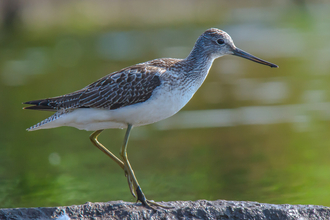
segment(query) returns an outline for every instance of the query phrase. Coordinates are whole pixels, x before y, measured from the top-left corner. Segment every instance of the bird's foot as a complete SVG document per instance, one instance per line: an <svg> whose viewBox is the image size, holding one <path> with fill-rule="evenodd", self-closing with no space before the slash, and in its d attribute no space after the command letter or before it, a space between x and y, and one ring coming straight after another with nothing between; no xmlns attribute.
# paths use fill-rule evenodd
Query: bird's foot
<svg viewBox="0 0 330 220"><path fill-rule="evenodd" d="M134 183L134 179L126 170L125 173L126 178L127 176L128 183L130 190L131 194L136 198L137 198L137 202L141 202L143 206L144 206L151 209L156 210L154 207L159 207L167 209L174 208L174 207L167 206L159 204L153 201L147 200L141 188L138 184L139 183Z"/></svg>
<svg viewBox="0 0 330 220"><path fill-rule="evenodd" d="M144 206L151 209L156 210L153 206L168 209L175 208L173 207L167 206L159 204L153 201L147 200L145 196L140 187L141 186L137 186L136 191L137 199L137 203L139 200L142 204Z"/></svg>

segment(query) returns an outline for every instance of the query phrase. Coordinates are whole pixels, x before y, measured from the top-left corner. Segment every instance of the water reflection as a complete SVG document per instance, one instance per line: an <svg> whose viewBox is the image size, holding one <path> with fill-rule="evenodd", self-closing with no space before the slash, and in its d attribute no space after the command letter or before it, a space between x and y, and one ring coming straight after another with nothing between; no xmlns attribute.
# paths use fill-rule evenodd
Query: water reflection
<svg viewBox="0 0 330 220"><path fill-rule="evenodd" d="M306 124L309 122L308 118L313 114L319 115L319 119L325 121L329 120L330 108L330 103L313 103L309 104L305 104L273 106L253 106L243 107L236 109L219 109L211 110L189 111L182 111L168 119L157 123L156 127L161 130L174 129L197 128L220 127L224 127L244 125L263 125L282 123L291 123ZM306 115L301 115L303 111ZM307 124L305 127L308 128Z"/></svg>
<svg viewBox="0 0 330 220"><path fill-rule="evenodd" d="M49 157L49 163L53 165L59 165L61 162L61 158L59 154L55 152L54 152L50 154Z"/></svg>
<svg viewBox="0 0 330 220"><path fill-rule="evenodd" d="M2 79L3 84L11 86L17 86L21 85L26 84L31 75L35 75L44 73L46 69L49 62L48 54L45 49L47 48L35 47L33 48L28 48L23 51L22 55L19 60L12 60L6 61L3 65L1 73ZM7 53L10 51L6 51Z"/></svg>

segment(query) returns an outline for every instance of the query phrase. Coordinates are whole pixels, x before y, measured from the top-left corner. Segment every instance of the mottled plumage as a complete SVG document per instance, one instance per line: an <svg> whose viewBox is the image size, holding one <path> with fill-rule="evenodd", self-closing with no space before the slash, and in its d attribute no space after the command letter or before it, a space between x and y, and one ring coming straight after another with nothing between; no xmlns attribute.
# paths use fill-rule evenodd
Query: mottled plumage
<svg viewBox="0 0 330 220"><path fill-rule="evenodd" d="M49 110L57 111L61 109L90 108L99 108L111 110L145 101L149 99L153 91L160 83L159 71L155 67L144 64L139 64L108 75L102 78L80 90L62 96L46 99L26 102L23 104L30 104L35 105L24 108L26 109Z"/></svg>
<svg viewBox="0 0 330 220"><path fill-rule="evenodd" d="M128 67L116 72L111 73L106 76L87 86L80 90L61 96L45 99L30 101L23 103L33 105L23 108L25 109L38 110L59 111L54 115L30 128L36 129L39 126L52 121L62 114L71 112L75 109L82 108L94 108L99 109L112 110L139 103L144 102L150 98L155 88L161 85L161 80L160 78L163 73L171 69L172 66L182 60L178 59L158 59Z"/></svg>

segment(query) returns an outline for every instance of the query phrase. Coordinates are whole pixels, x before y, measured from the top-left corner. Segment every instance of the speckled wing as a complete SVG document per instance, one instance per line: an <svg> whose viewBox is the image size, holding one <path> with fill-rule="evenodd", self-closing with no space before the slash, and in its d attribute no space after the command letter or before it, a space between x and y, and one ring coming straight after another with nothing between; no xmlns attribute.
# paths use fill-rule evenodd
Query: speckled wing
<svg viewBox="0 0 330 220"><path fill-rule="evenodd" d="M158 87L161 83L159 75L161 74L160 69L152 66L142 65L136 65L108 75L78 91L65 95L47 99L25 102L24 104L32 104L24 109L45 110L56 111L62 109L91 108L98 108L111 110L138 103L144 102L150 98L154 89Z"/></svg>

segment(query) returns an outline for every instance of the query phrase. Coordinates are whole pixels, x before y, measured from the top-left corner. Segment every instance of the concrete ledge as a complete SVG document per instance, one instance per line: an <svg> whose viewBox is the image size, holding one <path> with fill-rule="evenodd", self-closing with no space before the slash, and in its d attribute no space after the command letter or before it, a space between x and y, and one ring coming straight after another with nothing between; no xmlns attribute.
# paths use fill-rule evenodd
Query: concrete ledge
<svg viewBox="0 0 330 220"><path fill-rule="evenodd" d="M94 203L88 202L83 205L64 206L48 208L28 208L0 209L0 219L56 219L60 220L75 219L91 219L95 220L104 219L227 219L225 220L233 219L237 220L246 219L258 219L287 220L285 219L299 220L330 219L330 207L317 206L311 205L277 205L253 202L233 201L218 200L214 201L199 200L197 201L187 201L161 202L160 204L175 207L172 209L167 209L157 208L157 211L145 208L140 204L121 201L114 201L103 203Z"/></svg>

